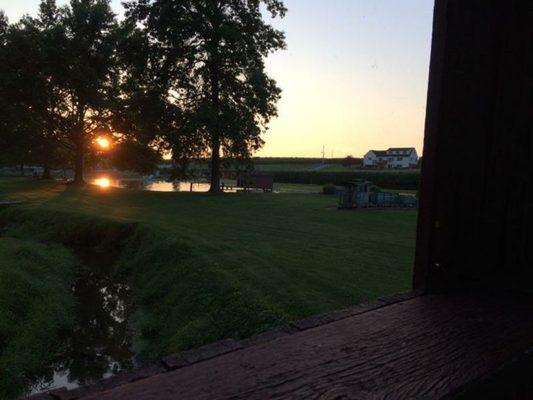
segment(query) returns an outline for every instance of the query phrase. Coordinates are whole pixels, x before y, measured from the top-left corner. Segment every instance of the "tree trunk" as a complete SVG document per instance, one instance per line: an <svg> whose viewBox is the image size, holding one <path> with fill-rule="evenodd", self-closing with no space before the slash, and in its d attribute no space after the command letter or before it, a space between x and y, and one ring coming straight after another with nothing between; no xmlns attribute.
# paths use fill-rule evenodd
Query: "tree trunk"
<svg viewBox="0 0 533 400"><path fill-rule="evenodd" d="M221 162L220 158L221 136L220 119L219 121L220 113L220 89L218 65L218 56L214 56L211 62L210 70L211 86L211 99L214 112L215 118L211 125L212 132L211 133L211 148L212 152L211 159L211 182L210 193L221 193L220 182L220 178L221 170L220 166Z"/></svg>
<svg viewBox="0 0 533 400"><path fill-rule="evenodd" d="M84 125L85 105L83 101L78 104L77 115L77 130L75 140L75 172L74 183L79 184L84 184L84 157L85 153L84 132Z"/></svg>
<svg viewBox="0 0 533 400"><path fill-rule="evenodd" d="M43 179L51 179L51 171L49 166L47 165L46 164L43 168L42 180Z"/></svg>
<svg viewBox="0 0 533 400"><path fill-rule="evenodd" d="M221 193L220 182L220 143L218 139L214 139L212 145L211 169L210 193Z"/></svg>
<svg viewBox="0 0 533 400"><path fill-rule="evenodd" d="M207 2L208 18L212 25L212 34L208 43L209 54L208 65L211 90L211 103L215 120L211 122L211 148L212 152L211 159L211 182L210 193L221 193L220 181L221 167L220 153L221 147L221 140L223 136L220 124L220 112L221 108L220 99L220 69L219 48L221 40L220 33L220 29L222 18L220 4L219 2Z"/></svg>
<svg viewBox="0 0 533 400"><path fill-rule="evenodd" d="M76 139L75 154L75 173L74 182L78 184L84 184L84 155L83 134L81 130L80 130Z"/></svg>

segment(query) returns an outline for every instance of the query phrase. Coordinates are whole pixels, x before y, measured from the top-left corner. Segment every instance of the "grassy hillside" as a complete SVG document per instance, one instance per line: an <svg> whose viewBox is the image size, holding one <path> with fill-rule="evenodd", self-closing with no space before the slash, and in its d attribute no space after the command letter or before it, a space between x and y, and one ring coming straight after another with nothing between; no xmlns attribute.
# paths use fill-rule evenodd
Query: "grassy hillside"
<svg viewBox="0 0 533 400"><path fill-rule="evenodd" d="M70 290L75 264L75 258L62 247L55 245L44 245L29 241L0 237L0 398L5 399L14 398L20 394L20 388L25 386L34 374L53 359L55 353L61 350L62 343L58 339L61 330L71 326L73 319L72 309L74 300Z"/></svg>
<svg viewBox="0 0 533 400"><path fill-rule="evenodd" d="M120 243L121 252L119 268L130 278L136 310L132 319L138 348L147 356L169 353L226 337L245 337L288 321L374 299L380 296L409 289L414 252L416 212L411 210L336 211L336 197L313 194L227 194L222 196L194 193L155 193L91 187L80 188L37 181L14 179L0 179L0 197L25 200L23 207L0 211L0 226L12 237L71 245L73 240L82 241L89 237L100 237L101 242ZM105 236L105 232L113 232L117 225L126 227L127 236Z"/></svg>

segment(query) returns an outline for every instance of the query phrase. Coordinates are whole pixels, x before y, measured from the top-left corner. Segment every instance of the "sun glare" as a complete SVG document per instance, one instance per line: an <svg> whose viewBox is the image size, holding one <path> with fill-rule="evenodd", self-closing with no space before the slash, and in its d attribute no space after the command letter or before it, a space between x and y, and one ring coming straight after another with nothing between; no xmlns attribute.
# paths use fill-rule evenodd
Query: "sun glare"
<svg viewBox="0 0 533 400"><path fill-rule="evenodd" d="M94 180L94 183L95 185L100 187L101 188L108 188L111 186L111 182L108 178L104 177L100 178L98 178Z"/></svg>
<svg viewBox="0 0 533 400"><path fill-rule="evenodd" d="M110 147L110 140L104 137L98 137L96 140L97 145L101 148L105 150L109 149Z"/></svg>

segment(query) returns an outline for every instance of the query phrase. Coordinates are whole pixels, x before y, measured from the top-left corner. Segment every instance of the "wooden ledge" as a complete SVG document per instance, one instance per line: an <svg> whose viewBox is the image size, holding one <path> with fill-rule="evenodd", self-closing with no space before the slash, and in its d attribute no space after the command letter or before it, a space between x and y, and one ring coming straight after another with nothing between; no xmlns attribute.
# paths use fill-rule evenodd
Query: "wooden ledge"
<svg viewBox="0 0 533 400"><path fill-rule="evenodd" d="M533 347L533 299L509 294L499 295L468 294L420 296L404 295L383 300L373 305L358 307L305 320L263 335L240 342L228 340L165 359L161 364L146 372L121 375L99 385L70 391L62 390L39 396L40 399L83 400L148 399L244 399L385 398L435 399L454 397L501 373L502 369L513 365L515 360L524 361Z"/></svg>

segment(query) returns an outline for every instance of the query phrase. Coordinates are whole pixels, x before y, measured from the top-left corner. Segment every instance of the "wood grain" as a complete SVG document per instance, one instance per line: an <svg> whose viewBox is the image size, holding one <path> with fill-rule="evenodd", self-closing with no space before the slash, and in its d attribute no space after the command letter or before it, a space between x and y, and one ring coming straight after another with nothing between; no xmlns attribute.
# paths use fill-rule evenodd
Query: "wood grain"
<svg viewBox="0 0 533 400"><path fill-rule="evenodd" d="M517 286L533 279L533 250L529 236L531 230L529 209L533 203L533 164L530 159L533 149L533 101L533 7L530 1L514 0L472 1L458 0L436 0L433 39L426 120L414 288L434 293L480 282L489 287Z"/></svg>
<svg viewBox="0 0 533 400"><path fill-rule="evenodd" d="M433 399L446 398L460 392L465 387L489 375L514 357L533 347L533 302L512 297L468 295L436 296L420 297L286 336L266 343L235 351L206 361L129 384L86 398L107 400L124 399L196 399L400 399Z"/></svg>

